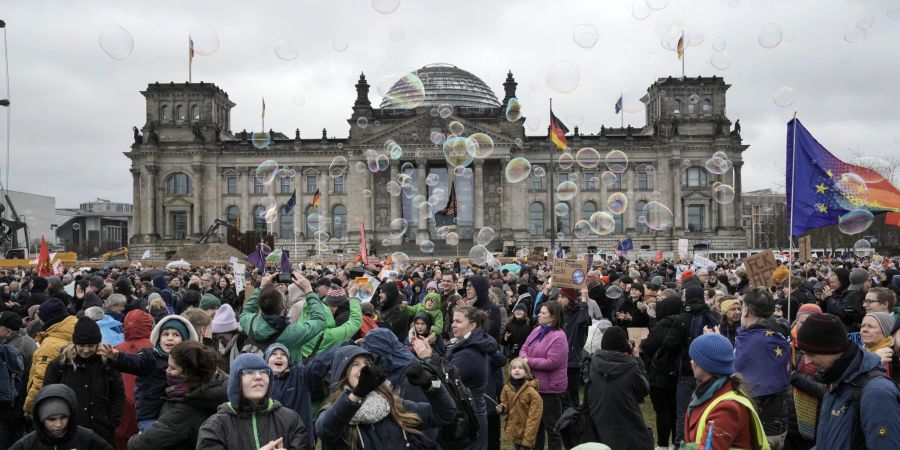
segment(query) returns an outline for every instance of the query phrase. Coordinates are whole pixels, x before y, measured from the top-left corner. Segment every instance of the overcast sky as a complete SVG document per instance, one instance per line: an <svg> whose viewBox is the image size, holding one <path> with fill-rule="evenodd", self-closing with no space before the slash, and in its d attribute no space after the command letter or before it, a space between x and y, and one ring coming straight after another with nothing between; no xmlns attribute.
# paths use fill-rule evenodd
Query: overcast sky
<svg viewBox="0 0 900 450"><path fill-rule="evenodd" d="M385 76L437 62L451 63L481 77L502 99L504 74L511 69L519 83L518 94L532 135L545 133L547 97L554 97L554 109L570 128L577 124L585 134L620 123L612 108L622 88L643 90L659 77L680 76L681 66L674 53L661 45L662 24L683 24L695 46L686 49L686 75L722 76L729 84L727 114L731 120L741 119L744 141L750 148L744 155L744 190L783 186L785 122L796 108L805 126L834 154L849 160L853 151L881 157L900 153L900 127L897 46L900 42L900 0L635 0L626 0L414 1L410 0L258 1L156 1L150 2L5 0L2 15L7 24L10 93L6 93L6 73L0 64L0 98L11 98L11 109L0 108L0 143L6 142L6 114L11 113L11 174L2 180L10 189L55 196L57 207L73 207L97 197L132 202L129 161L123 154L132 142L131 126L144 124L145 104L139 92L152 82L187 81L187 35L200 23L215 30L220 44L215 52L195 58L192 80L217 83L238 106L232 111L232 129L258 129L260 96L267 99L267 126L290 134L298 127L304 137L317 137L325 126L333 136L346 137L359 72L364 71L374 86ZM122 26L133 38L133 51L124 60L113 60L98 43L101 32L108 25ZM556 92L547 82L549 68L563 59L577 63L581 81L571 93ZM598 31L597 44L587 50L575 44L572 34L578 24L592 24ZM299 57L286 62L273 51L277 41L289 41L298 48ZM782 85L794 89L794 103L785 109L776 105L772 95ZM759 41L778 37L762 30L770 22L781 28L782 40L775 48L764 48ZM721 71L710 64L716 50L724 45L731 66ZM644 114L626 114L625 122L643 127ZM382 100L374 87L369 98L376 105ZM334 50L341 38L346 41L346 51ZM5 143L0 148L0 166L5 160Z"/></svg>

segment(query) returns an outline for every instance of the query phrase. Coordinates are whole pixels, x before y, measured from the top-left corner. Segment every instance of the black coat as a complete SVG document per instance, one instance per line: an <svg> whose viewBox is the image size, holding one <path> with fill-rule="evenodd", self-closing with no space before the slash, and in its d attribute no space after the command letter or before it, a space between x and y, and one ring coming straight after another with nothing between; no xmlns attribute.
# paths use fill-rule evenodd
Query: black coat
<svg viewBox="0 0 900 450"><path fill-rule="evenodd" d="M657 321L656 325L650 330L648 337L641 342L640 349L642 358L647 368L649 384L655 388L672 389L676 388L678 377L678 363L679 349L663 348L664 339L673 329L675 316L667 316Z"/></svg>
<svg viewBox="0 0 900 450"><path fill-rule="evenodd" d="M510 319L507 324L500 342L505 348L506 354L509 358L518 357L519 351L525 342L532 329L529 319L527 317L520 320L514 319Z"/></svg>
<svg viewBox="0 0 900 450"><path fill-rule="evenodd" d="M402 297L396 284L389 281L382 284L380 288L386 297L385 301L381 303L381 313L377 322L379 327L389 329L397 336L398 340L402 342L406 337L409 327L409 317L405 311L401 310Z"/></svg>
<svg viewBox="0 0 900 450"><path fill-rule="evenodd" d="M580 367L583 355L583 348L587 339L588 330L592 322L586 302L578 302L578 304L572 308L567 308L563 310L563 328L567 337L568 347L568 367Z"/></svg>
<svg viewBox="0 0 900 450"><path fill-rule="evenodd" d="M473 306L485 312L487 316L487 323L484 330L487 334L499 342L501 336L502 322L500 308L494 302L490 300L489 293L490 286L487 278L480 276L475 276L468 279L475 289L477 297Z"/></svg>
<svg viewBox="0 0 900 450"><path fill-rule="evenodd" d="M599 435L599 440L613 449L652 449L654 445L652 433L645 424L639 404L649 392L649 386L643 366L639 360L623 353L603 350L599 350L592 356L589 381L586 389L585 400L595 429Z"/></svg>
<svg viewBox="0 0 900 450"><path fill-rule="evenodd" d="M59 398L63 400L69 405L70 414L66 433L61 437L57 438L48 434L36 414L33 419L34 431L26 435L12 446L9 450L48 450L67 449L90 450L113 450L112 446L102 438L91 430L78 425L77 414L74 414L77 402L75 392L67 386L61 385L50 385L45 383L44 387L38 394L35 400L35 410L39 407L40 403L49 398Z"/></svg>
<svg viewBox="0 0 900 450"><path fill-rule="evenodd" d="M75 390L78 421L109 442L114 442L114 432L119 423L125 396L121 374L106 361L98 355L85 359L75 356L75 349L70 347L50 363L44 375L44 385L57 384L64 384Z"/></svg>

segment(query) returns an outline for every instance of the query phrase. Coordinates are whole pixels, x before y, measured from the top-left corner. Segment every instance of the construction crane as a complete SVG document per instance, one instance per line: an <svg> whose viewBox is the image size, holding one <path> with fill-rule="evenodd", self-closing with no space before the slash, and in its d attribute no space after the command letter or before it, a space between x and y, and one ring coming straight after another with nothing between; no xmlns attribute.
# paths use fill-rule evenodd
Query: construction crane
<svg viewBox="0 0 900 450"><path fill-rule="evenodd" d="M233 228L234 226L226 221L216 218L214 222L197 242L197 244L203 244L207 243L208 239L217 231L220 226L224 226L227 228Z"/></svg>

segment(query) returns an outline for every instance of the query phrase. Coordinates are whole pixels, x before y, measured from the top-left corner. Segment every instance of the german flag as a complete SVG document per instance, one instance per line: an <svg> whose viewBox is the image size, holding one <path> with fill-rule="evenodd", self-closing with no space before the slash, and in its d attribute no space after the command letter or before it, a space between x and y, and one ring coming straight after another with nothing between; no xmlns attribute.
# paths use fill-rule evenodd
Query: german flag
<svg viewBox="0 0 900 450"><path fill-rule="evenodd" d="M565 135L569 130L553 113L551 108L550 113L550 139L556 146L558 150L562 150L567 147L567 143Z"/></svg>
<svg viewBox="0 0 900 450"><path fill-rule="evenodd" d="M314 195L312 202L312 206L314 207L318 207L320 202L320 197L321 197L319 189L318 188Z"/></svg>

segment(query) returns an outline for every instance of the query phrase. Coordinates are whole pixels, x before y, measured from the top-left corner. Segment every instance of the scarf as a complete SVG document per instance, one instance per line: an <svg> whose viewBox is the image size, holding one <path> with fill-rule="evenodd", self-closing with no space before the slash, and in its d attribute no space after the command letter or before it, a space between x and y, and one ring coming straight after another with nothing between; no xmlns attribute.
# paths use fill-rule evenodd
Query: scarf
<svg viewBox="0 0 900 450"><path fill-rule="evenodd" d="M517 379L510 377L509 382L509 384L513 387L515 391L517 391L524 385L525 379L526 378Z"/></svg>
<svg viewBox="0 0 900 450"><path fill-rule="evenodd" d="M860 349L855 345L851 343L843 354L834 364L831 368L817 373L817 378L825 384L829 385L839 380L852 363Z"/></svg>
<svg viewBox="0 0 900 450"><path fill-rule="evenodd" d="M889 347L893 344L893 340L890 336L871 347L866 347L867 351L874 352L882 348Z"/></svg>
<svg viewBox="0 0 900 450"><path fill-rule="evenodd" d="M183 398L191 390L191 386L187 383L184 382L184 376L174 376L167 373L166 378L168 386L165 390L167 398Z"/></svg>
<svg viewBox="0 0 900 450"><path fill-rule="evenodd" d="M551 331L551 327L548 325L540 325L538 333L535 337L534 342L540 342L544 337L547 334Z"/></svg>
<svg viewBox="0 0 900 450"><path fill-rule="evenodd" d="M365 399L363 403L350 421L350 425L367 424L371 424L379 422L390 414L390 406L387 399L376 391L372 391Z"/></svg>
<svg viewBox="0 0 900 450"><path fill-rule="evenodd" d="M729 376L720 376L720 377L708 380L706 382L702 383L694 390L689 407L693 408L703 404L710 400L715 393L720 389L729 378Z"/></svg>

